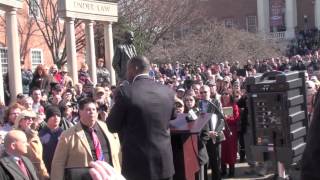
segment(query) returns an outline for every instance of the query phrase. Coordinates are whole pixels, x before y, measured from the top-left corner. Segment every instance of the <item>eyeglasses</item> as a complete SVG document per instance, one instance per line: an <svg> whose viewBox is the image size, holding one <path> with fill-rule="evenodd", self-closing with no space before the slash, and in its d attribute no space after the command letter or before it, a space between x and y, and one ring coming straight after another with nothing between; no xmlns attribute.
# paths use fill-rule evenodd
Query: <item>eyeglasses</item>
<svg viewBox="0 0 320 180"><path fill-rule="evenodd" d="M180 108L184 107L183 106L182 104L177 104L179 103L175 104L175 107Z"/></svg>
<svg viewBox="0 0 320 180"><path fill-rule="evenodd" d="M21 113L10 113L10 115L19 115Z"/></svg>
<svg viewBox="0 0 320 180"><path fill-rule="evenodd" d="M31 117L26 117L28 116L22 118L25 120L31 120L32 122L33 118Z"/></svg>

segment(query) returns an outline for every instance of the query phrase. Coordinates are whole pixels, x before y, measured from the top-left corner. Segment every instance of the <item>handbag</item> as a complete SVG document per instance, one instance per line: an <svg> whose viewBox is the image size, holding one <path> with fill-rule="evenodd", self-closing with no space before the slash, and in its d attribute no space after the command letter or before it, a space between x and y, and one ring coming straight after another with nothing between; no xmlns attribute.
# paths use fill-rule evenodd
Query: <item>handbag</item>
<svg viewBox="0 0 320 180"><path fill-rule="evenodd" d="M219 131L221 132L217 132L217 136L212 137L212 140L214 144L219 143L220 143L226 140L226 139L225 135L223 131Z"/></svg>

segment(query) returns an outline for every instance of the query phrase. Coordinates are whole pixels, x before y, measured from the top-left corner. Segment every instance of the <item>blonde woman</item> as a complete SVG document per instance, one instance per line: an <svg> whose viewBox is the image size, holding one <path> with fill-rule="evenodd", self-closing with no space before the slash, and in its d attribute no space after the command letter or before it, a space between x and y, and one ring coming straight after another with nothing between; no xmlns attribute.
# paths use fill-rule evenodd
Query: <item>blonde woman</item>
<svg viewBox="0 0 320 180"><path fill-rule="evenodd" d="M88 65L86 63L82 63L81 66L81 67L78 74L79 82L80 83L83 85L86 84L92 84L92 79L91 81L90 74L88 72Z"/></svg>
<svg viewBox="0 0 320 180"><path fill-rule="evenodd" d="M32 129L33 127L34 122L33 122L36 117L36 115L33 111L29 110L23 110L15 121L14 128L22 131L26 134L29 145L28 148L28 152L26 156L27 157L28 157L33 164L35 168L37 171L37 176L38 176L40 180L45 180L49 179L49 175L45 166L42 156L43 148L40 139L38 135L38 132Z"/></svg>

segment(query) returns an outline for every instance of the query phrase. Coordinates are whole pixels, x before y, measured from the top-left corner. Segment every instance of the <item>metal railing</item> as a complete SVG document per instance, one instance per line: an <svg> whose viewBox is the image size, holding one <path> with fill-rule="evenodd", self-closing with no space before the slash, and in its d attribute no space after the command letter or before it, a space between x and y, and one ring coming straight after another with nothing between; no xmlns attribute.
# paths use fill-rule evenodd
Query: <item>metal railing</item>
<svg viewBox="0 0 320 180"><path fill-rule="evenodd" d="M274 40L278 41L287 39L286 38L285 35L285 31L281 32L275 32L269 33L265 35L264 39L270 40Z"/></svg>

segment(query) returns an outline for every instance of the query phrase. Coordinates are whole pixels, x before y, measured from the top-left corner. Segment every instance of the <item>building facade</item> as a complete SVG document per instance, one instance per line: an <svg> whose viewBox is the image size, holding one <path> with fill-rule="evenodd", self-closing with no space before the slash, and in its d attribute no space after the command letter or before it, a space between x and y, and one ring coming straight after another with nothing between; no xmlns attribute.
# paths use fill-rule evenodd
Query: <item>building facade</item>
<svg viewBox="0 0 320 180"><path fill-rule="evenodd" d="M295 37L295 33L301 30L316 28L320 29L320 0L200 0L201 8L205 10L208 18L215 18L224 23L225 27L232 27L246 30L249 32L254 32L261 33L265 38L284 39L291 39Z"/></svg>
<svg viewBox="0 0 320 180"><path fill-rule="evenodd" d="M30 0L30 7L24 0L21 8L17 9L16 12L18 27L19 44L20 56L20 61L25 64L23 65L27 68L33 71L39 64L50 66L54 63L53 58L43 35L40 31L38 26L36 25L36 21L37 21L44 25L44 22L41 22L40 18L36 18L34 16L31 12L32 10L39 17L40 10L37 4L41 0ZM8 41L7 37L7 33L11 33L6 31L6 21L5 14L3 11L0 15L0 59L2 66L2 72L3 74L8 72L8 52L7 45ZM80 51L77 55L78 60L79 64L83 63L85 58L84 51ZM64 22L61 18L61 25L62 27ZM61 48L61 55L63 46ZM84 29L85 26L81 27Z"/></svg>
<svg viewBox="0 0 320 180"><path fill-rule="evenodd" d="M118 20L118 12L117 3L112 0L108 1L101 1L97 0L93 1L79 0L31 0L27 1L17 0L0 0L0 10L1 14L0 19L0 60L3 73L8 73L11 101L15 100L17 94L22 93L21 72L21 65L24 64L26 68L34 70L39 64L49 66L61 58L60 54L66 49L66 60L69 73L74 83L78 83L78 74L79 64L86 60L89 66L89 70L93 83L96 84L96 62L94 40L94 21L102 22L104 26L105 64L111 75L111 84L115 86L115 74L112 67L113 47L113 41L112 24ZM77 49L76 39L80 33L84 33L85 47L86 51L79 52ZM0 100L3 101L3 87L0 85ZM0 83L4 80L0 76Z"/></svg>
<svg viewBox="0 0 320 180"><path fill-rule="evenodd" d="M265 38L277 39L294 38L296 32L300 30L315 28L320 29L320 0L199 0L200 2L201 8L209 19L213 18L217 19L227 27L239 28L254 33L261 33ZM30 0L30 6L24 1L22 9L17 9L18 27L20 46L20 58L27 68L34 69L37 65L42 64L50 65L54 63L47 45L41 33L35 23L35 19L31 12L32 11L40 13L36 4L39 0ZM8 65L6 30L6 22L3 12L0 17L0 60L2 64L2 72L6 74ZM78 53L77 55L79 64L84 61L84 54Z"/></svg>

